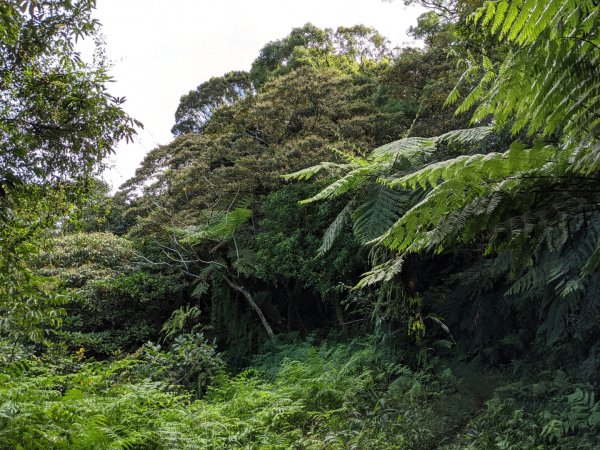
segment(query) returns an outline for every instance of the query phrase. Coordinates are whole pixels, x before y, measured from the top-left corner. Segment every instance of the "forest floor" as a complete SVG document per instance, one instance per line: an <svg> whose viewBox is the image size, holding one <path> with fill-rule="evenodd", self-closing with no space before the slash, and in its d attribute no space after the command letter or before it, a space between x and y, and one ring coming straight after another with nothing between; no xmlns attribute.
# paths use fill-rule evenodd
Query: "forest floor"
<svg viewBox="0 0 600 450"><path fill-rule="evenodd" d="M344 342L300 340L280 345L254 357L246 369L236 374L218 373L207 389L199 386L195 392L148 377L138 356L130 356L112 361L94 362L74 355L48 359L31 358L0 369L0 448L45 449L81 448L216 449L444 449L598 449L599 404L594 402L592 387L571 383L564 373L558 371L526 375L484 368L453 359L433 358L417 370L399 361L398 354L381 348L371 336Z"/></svg>

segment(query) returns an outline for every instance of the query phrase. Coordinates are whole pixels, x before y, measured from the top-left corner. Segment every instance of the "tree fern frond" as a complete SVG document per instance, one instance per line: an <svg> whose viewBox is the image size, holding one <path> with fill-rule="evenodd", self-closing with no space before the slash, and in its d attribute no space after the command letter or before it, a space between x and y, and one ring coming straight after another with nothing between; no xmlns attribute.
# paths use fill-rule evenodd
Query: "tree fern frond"
<svg viewBox="0 0 600 450"><path fill-rule="evenodd" d="M382 234L398 220L401 215L413 202L411 193L404 191L394 190L380 184L375 184L368 192L369 199L356 208L353 214L353 229L354 233L359 239L363 243L373 240Z"/></svg>
<svg viewBox="0 0 600 450"><path fill-rule="evenodd" d="M477 143L489 136L492 132L492 127L486 126L479 127L464 129L453 130L435 138L435 142L453 142L463 144L469 143L470 144Z"/></svg>
<svg viewBox="0 0 600 450"><path fill-rule="evenodd" d="M256 251L253 247L246 245L242 246L234 245L229 248L227 255L232 262L231 263L232 268L239 274L249 276L255 273L257 262L257 256Z"/></svg>
<svg viewBox="0 0 600 450"><path fill-rule="evenodd" d="M600 242L583 267L581 272L582 276L588 276L597 271L600 267Z"/></svg>
<svg viewBox="0 0 600 450"><path fill-rule="evenodd" d="M397 158L401 157L411 161L416 156L431 153L435 148L435 139L416 137L408 137L386 144L375 149L369 155L371 160L385 159L391 157Z"/></svg>
<svg viewBox="0 0 600 450"><path fill-rule="evenodd" d="M214 241L221 242L229 239L235 234L239 227L248 221L252 216L252 211L245 208L237 208L233 210L220 213L217 217L213 219L211 223L204 225L172 229L172 231L178 234L182 237L181 242L185 244L193 245L197 245L207 241Z"/></svg>
<svg viewBox="0 0 600 450"><path fill-rule="evenodd" d="M404 261L404 255L399 255L394 258L376 266L371 270L362 275L360 282L355 287L355 289L361 289L379 283L391 281L394 277L396 275L400 273L402 269Z"/></svg>
<svg viewBox="0 0 600 450"><path fill-rule="evenodd" d="M553 160L557 149L549 145L538 149L524 149L518 145L513 145L506 153L496 153L467 155L429 165L422 169L389 182L390 186L416 189L418 186L425 189L429 187L435 188L440 181L452 179L461 180L466 183L475 176L475 182L481 179L500 180L509 176L517 177L521 173L541 168Z"/></svg>
<svg viewBox="0 0 600 450"><path fill-rule="evenodd" d="M574 140L594 139L594 127L600 123L597 111L600 81L600 42L598 20L600 13L597 3L591 0L550 0L543 2L535 0L487 1L472 17L472 21L502 42L508 44L509 52L499 67L489 66L487 58L484 54L479 63L472 61L469 67L480 66L484 72L479 83L462 102L456 113L461 113L478 105L473 115L474 122L493 115L499 127L512 122L512 131L516 133L526 128L531 133L540 132L545 136L550 136L558 130L562 130L567 144Z"/></svg>
<svg viewBox="0 0 600 450"><path fill-rule="evenodd" d="M325 199L337 197L362 185L362 182L377 171L377 166L367 166L363 167L355 168L342 177L336 180L312 197L301 201L300 204L306 204Z"/></svg>
<svg viewBox="0 0 600 450"><path fill-rule="evenodd" d="M325 172L331 175L331 174L336 175L343 171L347 171L356 167L354 164L341 164L330 162L322 162L320 164L285 175L282 175L282 178L286 180L308 180L317 174L321 172Z"/></svg>
<svg viewBox="0 0 600 450"><path fill-rule="evenodd" d="M519 295L523 296L524 293L528 293L529 295L547 284L547 280L545 274L539 267L532 267L521 277L508 288L504 295Z"/></svg>
<svg viewBox="0 0 600 450"><path fill-rule="evenodd" d="M334 220L329 226L326 231L322 239L321 245L317 251L317 256L322 256L330 250L338 236L339 236L346 222L350 217L352 210L353 206L353 202L349 202L342 210Z"/></svg>

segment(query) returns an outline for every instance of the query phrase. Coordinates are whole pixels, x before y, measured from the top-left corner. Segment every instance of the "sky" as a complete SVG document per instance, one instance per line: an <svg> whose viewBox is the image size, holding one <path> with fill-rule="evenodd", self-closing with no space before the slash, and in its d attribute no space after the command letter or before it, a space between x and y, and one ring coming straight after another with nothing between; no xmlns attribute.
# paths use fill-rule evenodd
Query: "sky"
<svg viewBox="0 0 600 450"><path fill-rule="evenodd" d="M396 46L409 45L412 41L406 32L423 10L414 6L406 7L402 0L387 2L380 0L98 0L95 16L102 23L107 55L113 65L110 72L115 81L108 86L110 94L127 98L124 108L128 114L144 124L144 129L139 131L134 143L120 143L109 160L110 167L104 176L114 190L131 177L147 152L159 145L166 144L172 140L171 129L180 97L210 78L234 70L248 70L261 49L267 42L285 37L294 28L309 22L321 28L333 28L362 24L375 28Z"/></svg>

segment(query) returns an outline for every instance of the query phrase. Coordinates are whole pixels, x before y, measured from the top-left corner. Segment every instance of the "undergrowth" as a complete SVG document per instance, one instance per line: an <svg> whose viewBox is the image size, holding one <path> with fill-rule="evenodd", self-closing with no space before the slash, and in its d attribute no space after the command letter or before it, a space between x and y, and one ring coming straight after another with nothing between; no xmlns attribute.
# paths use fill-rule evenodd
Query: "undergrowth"
<svg viewBox="0 0 600 450"><path fill-rule="evenodd" d="M372 337L343 343L326 341L316 345L310 339L292 344L281 344L271 351L255 358L250 368L233 376L220 369L203 391L191 390L159 376L149 377L149 364L156 360L159 349L151 347L151 360L143 352L111 362L86 361L83 352L58 359L55 354L41 360L32 356L13 363L3 363L0 375L0 449L99 449L118 448L141 449L221 449L225 448L282 449L512 449L599 448L597 436L600 431L600 407L591 386L571 384L562 372L543 374L535 381L513 383L508 375L478 372L472 367L434 359L426 366L415 370L399 362L398 357L380 348Z"/></svg>

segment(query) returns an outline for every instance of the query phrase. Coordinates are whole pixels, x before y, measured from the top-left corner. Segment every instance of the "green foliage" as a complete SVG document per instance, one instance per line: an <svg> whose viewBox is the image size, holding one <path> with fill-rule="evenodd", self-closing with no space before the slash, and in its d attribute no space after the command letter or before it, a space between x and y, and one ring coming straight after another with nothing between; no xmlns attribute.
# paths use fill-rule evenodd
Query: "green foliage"
<svg viewBox="0 0 600 450"><path fill-rule="evenodd" d="M430 165L409 175L385 181L389 186L394 187L430 189L424 199L407 211L381 238L381 242L392 250L416 252L430 247L440 251L444 249L444 240L448 239L451 246L457 242L470 242L479 237L482 231L498 220L493 215L504 198L511 196L512 191L519 191L523 188L518 179L534 178L542 173L546 176L550 176L555 160L560 168L567 162L556 157L556 149L551 146L539 147L529 150L515 144L507 152L482 155L463 156Z"/></svg>
<svg viewBox="0 0 600 450"><path fill-rule="evenodd" d="M55 239L40 258L38 273L57 277L67 289L71 299L66 308L68 315L60 332L61 337L73 348L83 347L98 355L108 355L121 350L134 350L148 339L157 339L162 322L168 318L169 312L167 305L174 309L180 300L181 288L177 278L167 272L157 273L154 267L150 266L138 255L131 242L108 233L78 233Z"/></svg>
<svg viewBox="0 0 600 450"><path fill-rule="evenodd" d="M407 446L417 449L428 448L454 425L451 415L433 415L431 408L442 396L453 396L458 382L449 369L436 376L432 371L416 373L366 339L347 344L324 344L316 348L309 343L286 344L255 360L255 367L235 376L218 375L209 386L204 398L192 402L190 396L168 388L164 383L140 379L140 372L150 362L156 370L164 363L173 370L182 362L193 363L195 353L188 353L192 341L185 341L171 356L150 347L140 361L130 358L110 363L77 362L77 356L50 364L32 361L23 367L20 378L9 375L10 368L4 367L0 375L0 445L8 447L39 448L207 448L289 448L296 446L309 449L326 448L374 448ZM471 407L465 403L461 416ZM170 376L170 371L164 370L160 375Z"/></svg>
<svg viewBox="0 0 600 450"><path fill-rule="evenodd" d="M8 136L0 173L0 314L0 448L448 448L597 448L600 422L596 380L599 369L600 263L597 115L598 6L592 1L474 1L418 0L442 13L422 15L412 34L425 40L426 48L394 52L377 32L363 26L321 30L309 24L264 47L249 73L233 72L206 82L180 100L172 143L150 151L136 174L115 197L88 195L96 184L84 181L118 137L131 137L133 124L103 90L81 97L82 86L106 83L105 69L84 66L73 52L72 38L97 29L89 14L93 1L0 4L0 57L12 64L16 74L0 70L0 89L21 89L24 95L0 111L0 132ZM443 362L438 355L452 355L498 367L509 364L522 380L448 359ZM24 43L35 69L31 73L11 59L17 38ZM475 108L473 129L441 107L445 99L462 111ZM120 233L74 233L45 242L52 229L63 233L76 227L75 213L86 231L108 229ZM335 327L346 341L320 341L319 336ZM39 148L56 153L60 142L65 148L45 166ZM47 132L18 121L37 117ZM42 110L28 109L30 98L39 96ZM74 120L81 134L63 131ZM44 32L60 54L43 44ZM348 338L372 329L376 336ZM304 343L285 331L309 336ZM269 352L249 358L262 345ZM458 82L463 61L468 69ZM224 359L236 370L228 374Z"/></svg>
<svg viewBox="0 0 600 450"><path fill-rule="evenodd" d="M486 407L482 414L469 423L456 444L444 447L448 449L477 449L481 448L506 449L520 449L524 448L549 449L565 448L582 449L590 449L598 447L598 433L600 424L599 403L595 401L594 393L591 386L570 384L562 372L546 374L537 382L523 381L505 386L497 390L495 396L486 403Z"/></svg>
<svg viewBox="0 0 600 450"><path fill-rule="evenodd" d="M293 29L291 33L284 39L270 42L262 48L259 55L252 65L250 76L255 86L259 89L270 79L287 73L304 65L321 68L326 67L335 67L347 73L354 73L387 60L392 56L387 39L379 34L376 30L360 25L352 27L340 27L336 30L328 29L320 29L308 23L302 27Z"/></svg>
<svg viewBox="0 0 600 450"><path fill-rule="evenodd" d="M355 272L360 269L361 262L356 253L359 249L355 241L347 236L338 240L335 245L335 252L330 252L322 258L316 258L314 254L322 251L321 239L323 231L331 221L333 211L322 205L298 205L298 201L314 190L309 186L289 185L267 197L263 204L262 219L259 224L260 230L256 236L257 248L257 275L266 281L277 284L290 291L287 295L300 295L293 289L299 290L298 284L305 289L313 289L321 295L327 295L327 290L339 283L346 284L350 282ZM343 228L345 222L337 217L332 226ZM331 239L328 245L332 248L335 239ZM336 234L329 229L325 232Z"/></svg>
<svg viewBox="0 0 600 450"><path fill-rule="evenodd" d="M235 355L238 348L257 348L262 331L255 331L250 306L268 333L300 329L307 332L321 325L356 320L363 324L366 318L344 310L341 303L359 273L365 269L365 253L358 252L355 237L347 233L353 220L357 238L363 241L378 237L414 199L413 195L379 186L375 195L361 183L374 177L361 149L372 150L388 140L410 135L409 129L435 129L441 135L465 120L454 118L451 111L438 111L444 99L444 87L459 80L454 58L445 54L452 41L447 35L428 49L408 49L399 56L379 33L362 25L325 31L308 24L283 39L265 45L249 73L231 73L201 84L197 90L182 98L178 119L191 127L171 143L149 151L135 175L112 200L113 212L107 220L120 235L124 231L156 269L179 272L183 292L210 310L199 319L213 324L211 331ZM333 195L360 197L327 229L347 200L340 197L339 207L313 206L297 210L289 184L281 175L296 171L308 178L315 174L347 174L348 178ZM433 150L434 144L429 139L407 138L400 143L383 147L378 156L382 166L409 167L411 158L424 163L429 155L419 155L419 148ZM392 162L395 145L407 155ZM306 167L331 157L333 161L311 170ZM324 259L313 257L318 250ZM456 142L443 147L461 146Z"/></svg>
<svg viewBox="0 0 600 450"><path fill-rule="evenodd" d="M199 85L196 89L181 97L180 102L175 114L175 123L171 131L176 136L187 133L201 133L216 110L221 107L230 105L252 94L253 88L247 72L235 71L226 74L221 77L214 77Z"/></svg>
<svg viewBox="0 0 600 450"><path fill-rule="evenodd" d="M405 248L412 244L418 231L426 230L430 226L419 214L429 214L432 225L442 218L445 210L448 214L456 202L464 200L456 191L456 185L465 185L464 192L474 196L477 191L468 189L472 186L479 186L487 173L503 181L503 174L497 170L506 165L505 172L518 164L522 166L545 163L540 156L528 159L520 153L516 156L504 155L505 163L500 162L494 154L466 156L429 165L418 171L413 170L434 158L438 145L445 143L464 145L480 142L489 135L489 128L483 127L475 130L456 130L431 139L411 137L387 144L372 151L366 159L347 155L346 173L336 179L315 195L302 202L307 203L340 196L349 192L355 192L354 196L343 212L342 217L351 211L354 224L354 231L358 238L364 242L372 241L377 238L393 250ZM307 179L307 175L320 172L321 165L285 176L289 179ZM442 183L436 191L438 181L459 173L463 178L455 183ZM330 241L336 226L332 225L332 231L327 235L324 247ZM404 246L398 245L394 239L398 240L398 233L404 238ZM437 211L431 207L431 203L439 200ZM469 197L465 197L464 201L469 202ZM490 190L495 190L490 183Z"/></svg>
<svg viewBox="0 0 600 450"><path fill-rule="evenodd" d="M599 122L596 114L600 88L598 66L595 62L599 56L598 5L592 1L552 0L542 3L525 0L509 1L489 1L472 16L472 22L481 24L483 31L508 44L509 53L497 67L484 55L481 66L473 65L468 71L484 70L485 74L477 88L473 90L458 110L468 110L476 102L481 102L474 113L473 120L477 121L491 114L501 124L511 122L514 133L527 126L529 133L539 132L547 137L559 131L568 146L588 145Z"/></svg>
<svg viewBox="0 0 600 450"><path fill-rule="evenodd" d="M459 113L476 106L472 121L478 124L491 120L496 134L490 136L490 127L454 132L430 139L406 138L375 150L366 156L346 155L345 166L326 163L289 175L297 179L307 179L317 174L327 176L328 185L305 202L354 195L347 207L357 211L351 215L357 235L375 248L371 251L373 268L356 287L365 288L381 282L399 286L402 296L384 302L420 304L419 312L407 321L424 330L424 317L437 318L437 307L451 317L451 326L468 334L482 353L498 361L517 356L532 344L538 351L558 342L581 351L562 365L555 356L552 363L564 367L578 358L585 360L579 375L590 376L597 361L597 325L592 324L598 317L596 212L598 179L595 161L597 146L597 68L598 48L597 23L598 6L592 2L555 1L544 3L524 1L487 1L468 20L484 34L463 38L467 44L484 49L479 65L472 53L466 56L468 70L462 78L470 92L461 102ZM423 18L419 31L430 40L442 36L444 27L430 16ZM436 2L435 8L465 12L467 2ZM324 248L328 247L346 213L346 209L327 234ZM521 133L520 140L508 146L505 132ZM459 88L449 94L448 103L459 101ZM481 348L495 341L501 345ZM380 310L395 309L392 304Z"/></svg>
<svg viewBox="0 0 600 450"><path fill-rule="evenodd" d="M71 1L53 0L44 2L11 0L3 3L0 12L0 96L4 99L0 111L0 139L3 157L0 163L0 183L4 184L70 181L91 172L122 138L131 139L136 123L121 110L124 99L111 96L104 86L110 81L100 47L94 66L85 65L74 47L76 39L95 37L99 29L99 24L91 15L96 1L90 0Z"/></svg>
<svg viewBox="0 0 600 450"><path fill-rule="evenodd" d="M11 1L0 4L0 155L0 286L1 334L17 341L26 339L42 343L47 337L46 330L60 325L64 312L64 297L53 281L33 272L37 251L51 232L67 221L76 203L82 199L86 180L121 139L131 139L135 133L134 126L139 124L127 116L122 108L124 100L110 95L104 87L109 81L102 49L98 46L95 63L89 66L83 62L75 48L76 39L96 37L100 25L91 16L95 3L91 0Z"/></svg>
<svg viewBox="0 0 600 450"><path fill-rule="evenodd" d="M181 445L180 425L186 414L189 396L184 394L180 395L168 391L159 383L137 380L133 384L127 373L134 364L133 360L125 360L109 365L89 363L78 371L66 373L52 369L48 364L33 363L29 369L16 378L3 371L0 375L2 381L0 391L0 444L7 448L170 448L174 445Z"/></svg>
<svg viewBox="0 0 600 450"><path fill-rule="evenodd" d="M56 279L38 273L34 270L39 251L38 246L43 244L47 238L48 228L53 223L52 214L65 207L64 197L61 193L51 192L45 197L40 197L41 189L32 187L28 189L21 187L18 194L14 194L14 188L8 195L0 200L5 208L0 211L0 216L3 223L0 227L0 245L2 250L0 254L0 336L7 337L13 341L14 348L29 341L40 343L47 341L49 331L61 325L65 314L64 306L67 300ZM10 351L12 359L14 351Z"/></svg>
<svg viewBox="0 0 600 450"><path fill-rule="evenodd" d="M139 352L140 364L136 366L136 371L145 378L163 382L173 386L184 386L196 390L197 395L201 395L213 377L223 369L223 362L216 352L215 347L208 342L202 333L194 333L187 334L181 334L173 339L168 351L163 351L160 345L147 342Z"/></svg>
<svg viewBox="0 0 600 450"><path fill-rule="evenodd" d="M178 309L173 312L171 316L163 325L161 330L164 334L166 340L170 340L178 334L182 333L189 330L193 332L199 318L201 314L201 310L196 306L185 305L187 306Z"/></svg>
<svg viewBox="0 0 600 450"><path fill-rule="evenodd" d="M180 230L175 231L182 236L181 243L186 244L200 244L206 241L226 242L232 238L241 225L247 222L252 216L252 211L245 208L237 208L231 211L219 212L210 218L210 222L206 225L195 226Z"/></svg>

